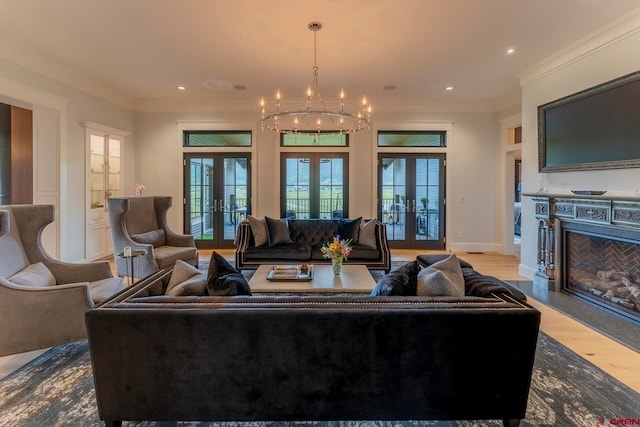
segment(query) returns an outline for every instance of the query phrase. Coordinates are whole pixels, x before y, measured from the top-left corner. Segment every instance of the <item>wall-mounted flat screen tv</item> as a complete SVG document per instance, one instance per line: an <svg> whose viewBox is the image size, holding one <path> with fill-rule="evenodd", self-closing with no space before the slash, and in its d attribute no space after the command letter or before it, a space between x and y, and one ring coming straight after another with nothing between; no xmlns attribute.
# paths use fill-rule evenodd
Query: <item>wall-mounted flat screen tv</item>
<svg viewBox="0 0 640 427"><path fill-rule="evenodd" d="M550 172L640 167L640 71L633 73L543 105L538 107L539 170L543 172Z"/></svg>

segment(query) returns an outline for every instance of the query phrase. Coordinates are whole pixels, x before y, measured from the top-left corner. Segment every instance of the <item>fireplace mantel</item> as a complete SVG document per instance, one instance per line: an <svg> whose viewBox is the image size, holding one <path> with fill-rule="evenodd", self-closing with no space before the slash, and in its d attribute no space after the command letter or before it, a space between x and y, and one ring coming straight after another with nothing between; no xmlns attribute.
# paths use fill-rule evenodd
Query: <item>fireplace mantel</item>
<svg viewBox="0 0 640 427"><path fill-rule="evenodd" d="M541 193L527 193L523 196L532 197L535 204L535 215L538 220L550 220L561 219L610 225L640 227L640 197L614 197L553 194Z"/></svg>
<svg viewBox="0 0 640 427"><path fill-rule="evenodd" d="M537 248L538 252L537 259L538 270L537 274L550 281L556 281L556 248L558 244L556 233L556 221L571 221L615 227L640 229L640 197L628 197L538 193L524 193L523 196L532 197L535 209L535 217L538 225Z"/></svg>

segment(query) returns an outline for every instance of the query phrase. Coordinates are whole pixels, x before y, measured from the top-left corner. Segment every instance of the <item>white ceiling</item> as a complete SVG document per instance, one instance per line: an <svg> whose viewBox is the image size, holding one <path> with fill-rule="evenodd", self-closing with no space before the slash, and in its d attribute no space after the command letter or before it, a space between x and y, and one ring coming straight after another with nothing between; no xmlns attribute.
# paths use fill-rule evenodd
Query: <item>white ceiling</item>
<svg viewBox="0 0 640 427"><path fill-rule="evenodd" d="M67 83L109 91L114 99L134 110L193 105L256 106L261 96L269 100L278 87L285 97L300 99L311 80L313 61L313 34L307 27L310 21L320 21L324 28L317 34L320 89L325 100L335 97L343 87L349 100L355 101L365 95L376 105L428 105L458 103L494 105L519 96L518 73L628 14L637 14L638 0L207 0L0 0L0 57L22 58L23 63L46 65L46 74L66 77ZM514 55L504 53L510 47L517 49ZM178 84L187 87L183 93L177 90ZM454 86L454 91L444 91L448 85Z"/></svg>

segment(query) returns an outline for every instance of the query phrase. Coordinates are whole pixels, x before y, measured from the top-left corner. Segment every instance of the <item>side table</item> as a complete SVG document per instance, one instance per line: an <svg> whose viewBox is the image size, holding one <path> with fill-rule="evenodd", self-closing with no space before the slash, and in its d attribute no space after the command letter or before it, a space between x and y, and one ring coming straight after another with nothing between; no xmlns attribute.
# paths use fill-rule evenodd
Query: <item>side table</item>
<svg viewBox="0 0 640 427"><path fill-rule="evenodd" d="M127 259L130 261L126 265L126 274L128 278L127 286L131 286L134 282L136 277L135 272L135 265L134 260L141 256L146 255L146 250L131 249L133 250L126 252L128 253L122 252L118 253L117 256L121 258Z"/></svg>

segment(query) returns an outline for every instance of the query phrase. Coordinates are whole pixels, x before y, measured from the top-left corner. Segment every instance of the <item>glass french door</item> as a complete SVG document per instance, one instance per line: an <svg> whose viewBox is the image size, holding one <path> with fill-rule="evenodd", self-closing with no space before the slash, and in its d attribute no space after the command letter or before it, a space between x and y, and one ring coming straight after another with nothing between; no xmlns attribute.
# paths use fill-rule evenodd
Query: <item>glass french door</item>
<svg viewBox="0 0 640 427"><path fill-rule="evenodd" d="M386 226L389 246L393 248L420 249L445 249L444 225L445 163L445 154L394 154L384 153L379 155L378 172L379 194L378 217Z"/></svg>
<svg viewBox="0 0 640 427"><path fill-rule="evenodd" d="M237 154L187 153L184 157L185 209L185 230L194 236L197 248L232 248L238 225L250 212L250 155L245 153Z"/></svg>
<svg viewBox="0 0 640 427"><path fill-rule="evenodd" d="M348 155L344 153L282 153L281 164L281 215L290 219L303 218L337 219L348 217Z"/></svg>

